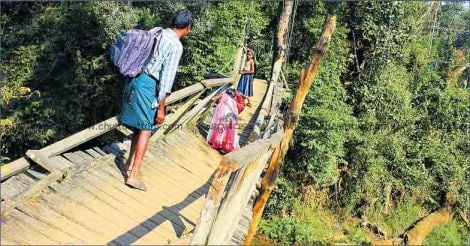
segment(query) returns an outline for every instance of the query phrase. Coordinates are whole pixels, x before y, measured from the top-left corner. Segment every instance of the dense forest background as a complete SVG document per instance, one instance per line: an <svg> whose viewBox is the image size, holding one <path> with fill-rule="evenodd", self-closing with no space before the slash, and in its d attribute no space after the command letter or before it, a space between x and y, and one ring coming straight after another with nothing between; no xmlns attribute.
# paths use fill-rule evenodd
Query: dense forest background
<svg viewBox="0 0 470 246"><path fill-rule="evenodd" d="M470 204L469 177L470 144L469 119L470 7L468 2L393 2L381 1L335 2L300 1L295 4L295 17L290 29L288 62L285 70L291 89L295 87L300 68L308 60L327 14L335 14L338 19L337 28L320 71L308 96L276 190L270 200L257 239L280 243L370 242L376 235L362 223L366 220L387 234L388 238L396 237L421 218L445 205L453 204L454 218L445 225L437 228L427 237L425 244L466 244L469 222L464 220ZM255 50L258 66L257 78L269 79L272 60L274 35L281 2L239 1L215 2L200 1L116 2L85 2L1 2L1 45L0 128L1 146L0 161L4 163L21 156L26 150L39 148L119 113L123 79L109 62L107 49L119 33L131 28L149 29L155 26L168 25L172 15L178 9L187 7L195 13L197 20L191 35L183 40L184 53L174 90L198 81L208 72L231 73L236 46L243 43ZM291 95L287 92L286 103Z"/></svg>

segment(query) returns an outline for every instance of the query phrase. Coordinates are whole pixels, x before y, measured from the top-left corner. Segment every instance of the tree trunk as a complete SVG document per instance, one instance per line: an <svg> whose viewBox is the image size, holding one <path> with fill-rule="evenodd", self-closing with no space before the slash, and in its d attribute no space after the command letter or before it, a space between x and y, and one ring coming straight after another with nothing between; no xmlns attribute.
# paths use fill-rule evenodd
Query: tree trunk
<svg viewBox="0 0 470 246"><path fill-rule="evenodd" d="M293 0L284 0L281 4L282 6L282 10L278 25L277 33L275 37L275 43L276 43L273 62L271 77L271 81L278 82L281 72L282 67L286 60L287 56L287 48L288 34L288 30L293 8L294 2Z"/></svg>
<svg viewBox="0 0 470 246"><path fill-rule="evenodd" d="M298 87L290 105L288 112L284 112L284 131L285 129L284 135L280 143L273 152L272 158L269 164L266 172L262 180L260 193L256 199L253 211L253 216L247 236L245 240L245 245L251 245L254 236L267 201L269 198L275 186L275 181L278 177L280 168L284 160L284 157L289 147L289 143L292 138L305 98L315 78L319 71L319 67L328 45L336 26L336 16L328 16L325 22L321 36L315 46L315 52L311 58L311 62L308 68L303 68L300 74Z"/></svg>

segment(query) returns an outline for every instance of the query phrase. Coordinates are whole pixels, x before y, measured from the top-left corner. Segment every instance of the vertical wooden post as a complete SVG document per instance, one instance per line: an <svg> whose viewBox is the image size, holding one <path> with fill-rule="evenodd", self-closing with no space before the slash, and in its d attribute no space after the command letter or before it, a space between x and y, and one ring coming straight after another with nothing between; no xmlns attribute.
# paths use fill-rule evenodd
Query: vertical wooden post
<svg viewBox="0 0 470 246"><path fill-rule="evenodd" d="M278 177L280 168L284 160L284 157L289 147L289 143L292 138L305 98L315 78L319 71L319 67L328 45L336 26L336 16L327 16L322 33L315 46L315 52L311 58L310 64L307 68L303 68L300 74L298 87L288 110L285 114L284 128L285 130L284 135L280 143L273 152L272 158L269 164L266 172L262 180L260 193L255 201L252 219L247 236L244 243L246 245L251 245L267 201L269 198L275 186L275 181Z"/></svg>
<svg viewBox="0 0 470 246"><path fill-rule="evenodd" d="M230 176L230 172L234 169L233 163L228 163L223 160L222 161L218 168L215 172L210 188L206 197L206 201L199 220L194 230L193 235L190 242L190 245L207 245L207 241L215 219L224 194L225 189Z"/></svg>
<svg viewBox="0 0 470 246"><path fill-rule="evenodd" d="M277 33L275 37L275 44L276 42L275 51L275 55L273 60L273 64L271 76L271 80L275 83L278 81L281 73L282 67L287 58L287 52L288 30L291 17L293 9L294 0L284 0L281 4L283 8L281 14L278 24Z"/></svg>
<svg viewBox="0 0 470 246"><path fill-rule="evenodd" d="M233 71L232 76L234 80L234 84L238 83L240 76L239 72L243 63L243 45L239 45L235 57L235 62Z"/></svg>

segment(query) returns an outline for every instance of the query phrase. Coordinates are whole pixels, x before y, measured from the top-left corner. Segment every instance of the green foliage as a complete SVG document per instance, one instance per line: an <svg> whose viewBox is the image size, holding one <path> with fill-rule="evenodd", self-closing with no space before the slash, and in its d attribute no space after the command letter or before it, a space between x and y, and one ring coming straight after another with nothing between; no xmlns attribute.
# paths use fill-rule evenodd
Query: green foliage
<svg viewBox="0 0 470 246"><path fill-rule="evenodd" d="M367 232L362 228L355 227L355 224L349 224L347 220L343 220L335 216L336 215L327 209L318 209L298 201L293 204L293 212L286 216L282 216L278 215L274 216L269 221L263 221L260 225L259 231L280 244L290 244L309 245L313 244L318 245L327 245L332 242L354 243L355 244L364 243L368 241Z"/></svg>
<svg viewBox="0 0 470 246"><path fill-rule="evenodd" d="M392 2L360 1L339 6L335 11L338 18L338 28L303 108L300 123L295 132L295 139L288 154L283 173L290 182L297 185L297 190L293 191L282 185L275 195L281 194L290 200L288 192L300 193L306 185L311 184L321 188L330 187L330 199L322 209L330 208L360 217L365 215L390 235L398 235L419 218L448 202L449 197L457 196L457 206L468 210L469 145L468 120L470 116L470 99L465 79L467 74L455 74L456 70L469 62L468 38L463 33L451 30L468 28L469 10L465 12L460 3L451 3L440 6L438 22L428 12L430 5L419 2ZM319 34L326 9L324 3L304 3L299 5L298 20L294 26L294 33L299 37L292 42L291 68L287 72L292 78L311 53L301 49L307 44L311 47ZM274 207L269 209L268 219L263 227L270 236L289 243L311 237L311 232L305 233L302 228L311 225L298 213L293 212L279 217L275 211L289 211L289 205L277 200ZM431 32L433 26L444 27ZM279 235L284 231L289 232L287 236Z"/></svg>
<svg viewBox="0 0 470 246"><path fill-rule="evenodd" d="M334 3L299 1L291 35L286 76L294 90L300 68L309 60L327 14L334 12L338 19L337 27L319 72L307 97L283 171L283 175L267 207L267 214L260 231L280 243L326 244L330 242L368 242L368 235L353 217L366 215L392 235L396 235L421 216L444 204L448 195L456 195L458 207L468 211L470 190L468 186L470 146L468 126L470 115L470 98L466 72L457 72L470 61L470 41L467 30L470 25L470 11L457 2L447 2L439 7L436 19L428 4L417 1L367 1ZM119 33L132 28L150 29L155 26L168 25L176 9L187 7L195 13L196 19L191 35L183 40L184 50L174 89L178 89L198 81L208 72L231 74L237 45L244 44L255 50L259 78L268 78L272 62L272 48L279 6L278 2L247 1L206 2L202 1L180 2L166 0L155 2L55 2L47 3L21 2L15 3L1 2L0 23L2 27L0 106L2 114L0 121L1 152L0 161L5 162L22 154L28 149L37 149L89 126L119 113L123 79L108 60L107 49ZM430 244L441 243L440 238L451 244L463 242L463 230L458 223L452 222L435 230L426 242ZM322 199L322 206L305 201L304 187L320 187L328 199Z"/></svg>
<svg viewBox="0 0 470 246"><path fill-rule="evenodd" d="M160 1L153 3L100 2L36 3L2 3L2 11L0 20L2 25L2 47L0 68L2 77L0 103L2 114L0 128L2 156L14 158L22 154L28 149L38 149L46 145L119 113L123 80L109 61L107 48L115 41L117 34L132 28L150 29L155 26L169 26L175 10L187 7L195 13L196 19L192 35L184 40L184 54L173 90L198 82L206 72L218 72L231 74L234 62L233 58L238 44L245 44L261 52L269 49L272 32L267 26L271 21L271 15L277 4L253 2L221 2L205 3L201 2L179 3L172 1ZM265 55L258 62L265 72L271 61ZM244 41L245 34L251 38Z"/></svg>
<svg viewBox="0 0 470 246"><path fill-rule="evenodd" d="M372 207L370 211L368 211L367 216L370 221L375 225L392 237L396 237L401 234L413 224L421 218L426 215L426 210L417 204L413 198L410 198L405 201L398 203L394 209L393 208L393 213L384 213L385 207L377 205Z"/></svg>
<svg viewBox="0 0 470 246"><path fill-rule="evenodd" d="M468 244L468 237L467 239L468 232L467 227L463 223L453 220L446 224L436 227L426 238L423 245L464 245Z"/></svg>
<svg viewBox="0 0 470 246"><path fill-rule="evenodd" d="M298 184L287 179L283 177L279 177L276 181L277 189L273 191L269 200L266 206L266 210L268 215L272 214L279 215L284 215L289 214L292 210L292 204L296 203L300 195L301 195L298 188Z"/></svg>

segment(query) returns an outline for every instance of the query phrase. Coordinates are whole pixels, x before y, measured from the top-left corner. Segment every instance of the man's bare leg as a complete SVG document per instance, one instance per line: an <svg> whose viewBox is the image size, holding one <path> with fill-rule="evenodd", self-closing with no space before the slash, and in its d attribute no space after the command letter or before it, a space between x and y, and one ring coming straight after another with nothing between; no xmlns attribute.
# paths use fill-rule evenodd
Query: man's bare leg
<svg viewBox="0 0 470 246"><path fill-rule="evenodd" d="M138 134L136 143L132 170L127 181L129 183L141 183L141 167L143 159L144 156L147 149L149 140L151 135L151 131L147 131L143 130L138 132Z"/></svg>
<svg viewBox="0 0 470 246"><path fill-rule="evenodd" d="M136 131L133 135L132 137L131 146L128 158L123 168L127 175L126 179L127 178L130 176L130 172L132 169L134 164L135 154L135 147L137 142L138 136L140 131Z"/></svg>

